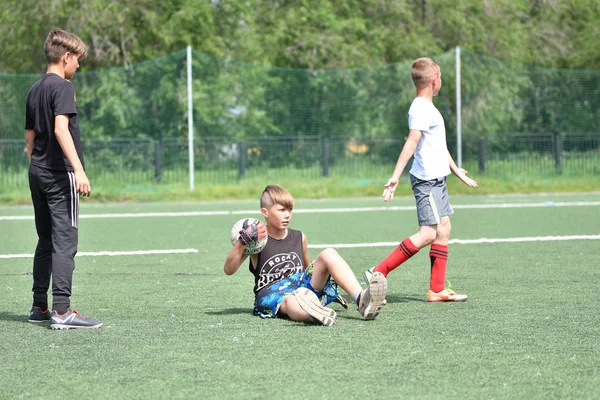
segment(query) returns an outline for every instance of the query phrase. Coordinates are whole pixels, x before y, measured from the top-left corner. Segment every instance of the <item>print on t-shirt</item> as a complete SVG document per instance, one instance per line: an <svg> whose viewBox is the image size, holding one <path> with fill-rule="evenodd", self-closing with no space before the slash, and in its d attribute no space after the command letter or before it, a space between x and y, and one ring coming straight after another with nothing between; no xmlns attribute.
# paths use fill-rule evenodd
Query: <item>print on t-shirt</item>
<svg viewBox="0 0 600 400"><path fill-rule="evenodd" d="M299 272L302 272L303 268L301 257L295 252L288 253L277 254L269 258L263 265L256 289L257 292L270 285L275 282Z"/></svg>

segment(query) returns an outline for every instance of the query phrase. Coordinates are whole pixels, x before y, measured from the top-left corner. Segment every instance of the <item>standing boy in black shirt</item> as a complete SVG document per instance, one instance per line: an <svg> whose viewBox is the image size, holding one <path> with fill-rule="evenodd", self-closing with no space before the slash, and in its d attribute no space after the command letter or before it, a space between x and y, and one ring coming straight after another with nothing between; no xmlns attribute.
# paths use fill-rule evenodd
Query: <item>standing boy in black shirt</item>
<svg viewBox="0 0 600 400"><path fill-rule="evenodd" d="M81 147L74 87L70 80L79 66L79 60L87 56L87 48L80 38L71 33L56 28L51 30L44 44L45 55L48 66L46 74L33 85L27 96L26 117L26 134L27 152L30 163L29 172L30 188L35 215L35 223L38 237L33 266L33 305L29 318L29 322L42 322L50 320L52 329L87 328L97 328L102 325L101 321L79 315L70 308L70 301L74 263L78 240L79 195L90 196L91 186L84 169L84 163ZM48 292L52 276L53 312L48 311Z"/></svg>

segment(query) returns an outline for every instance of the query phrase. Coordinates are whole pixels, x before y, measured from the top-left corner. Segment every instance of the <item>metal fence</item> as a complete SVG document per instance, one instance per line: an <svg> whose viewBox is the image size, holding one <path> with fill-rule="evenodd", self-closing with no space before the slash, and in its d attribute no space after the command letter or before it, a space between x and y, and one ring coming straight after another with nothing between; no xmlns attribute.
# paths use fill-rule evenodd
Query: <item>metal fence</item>
<svg viewBox="0 0 600 400"><path fill-rule="evenodd" d="M194 173L197 184L233 183L254 178L275 177L306 179L335 178L350 182L376 179L383 180L389 178L406 137L349 138L345 137L268 137L237 139L210 137L198 137L194 144ZM516 176L557 177L596 176L600 174L600 135L592 133L562 136L551 134L507 134L500 140L480 139L465 146L463 165L474 176L508 178ZM186 187L189 181L187 137L158 139L111 138L84 140L83 146L87 171L95 185L108 185L113 188L125 188L132 185L160 184ZM0 185L5 189L27 185L27 160L23 140L0 140Z"/></svg>
<svg viewBox="0 0 600 400"><path fill-rule="evenodd" d="M126 188L131 185L172 185L184 187L202 184L235 182L270 176L305 179L338 178L347 182L387 178L392 170L405 139L408 122L407 112L415 94L410 75L410 61L373 67L323 70L283 68L235 62L188 49L129 67L77 73L74 79L87 169L94 184ZM591 176L599 174L600 118L600 72L535 67L506 62L464 51L451 51L433 57L444 72L444 87L434 101L445 120L448 146L458 161L474 175L505 178L522 177ZM27 184L27 163L23 149L24 105L29 88L40 76L36 74L0 74L0 192ZM189 138L194 138L192 151L188 155Z"/></svg>

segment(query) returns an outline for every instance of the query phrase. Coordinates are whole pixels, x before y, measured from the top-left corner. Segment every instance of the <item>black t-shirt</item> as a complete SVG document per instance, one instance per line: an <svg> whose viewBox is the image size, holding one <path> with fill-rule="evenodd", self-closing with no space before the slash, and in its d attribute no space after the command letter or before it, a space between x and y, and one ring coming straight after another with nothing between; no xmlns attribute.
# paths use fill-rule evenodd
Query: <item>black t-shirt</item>
<svg viewBox="0 0 600 400"><path fill-rule="evenodd" d="M64 153L55 135L55 116L60 115L67 115L69 119L69 128L79 160L83 166L84 162L80 140L80 133L77 121L77 110L74 87L72 83L53 73L48 73L39 79L31 88L27 97L25 129L35 131L35 137L31 160L31 164L47 169L65 171L73 171L73 168Z"/></svg>
<svg viewBox="0 0 600 400"><path fill-rule="evenodd" d="M265 248L258 254L257 265L254 266L250 258L249 271L254 274L255 280L254 293L260 298L260 291L264 290L274 283L304 270L303 260L302 231L289 228L286 238L280 240L269 237Z"/></svg>

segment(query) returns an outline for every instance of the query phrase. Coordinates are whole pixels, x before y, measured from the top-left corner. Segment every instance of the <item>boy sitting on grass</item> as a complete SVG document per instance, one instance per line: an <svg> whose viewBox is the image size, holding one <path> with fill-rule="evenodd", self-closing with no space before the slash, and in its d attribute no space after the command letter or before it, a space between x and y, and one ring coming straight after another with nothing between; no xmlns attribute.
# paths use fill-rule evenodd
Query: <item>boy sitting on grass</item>
<svg viewBox="0 0 600 400"><path fill-rule="evenodd" d="M260 253L250 256L249 270L255 277L254 291L255 295L254 314L266 318L279 316L288 318L294 321L313 322L328 326L334 323L337 315L335 310L325 306L338 298L338 285L348 293L356 303L358 311L366 320L374 319L379 313L387 292L387 280L381 273L374 273L367 288L363 290L353 272L344 259L332 248L325 249L310 263L306 236L301 231L289 228L294 206L294 199L290 192L281 186L269 185L264 190L260 199L261 212L267 223L266 227L261 223L240 232L240 239L231 250L224 263L224 272L228 275L234 274L248 256L244 254L245 247L249 242L258 240L269 234L268 242Z"/></svg>

